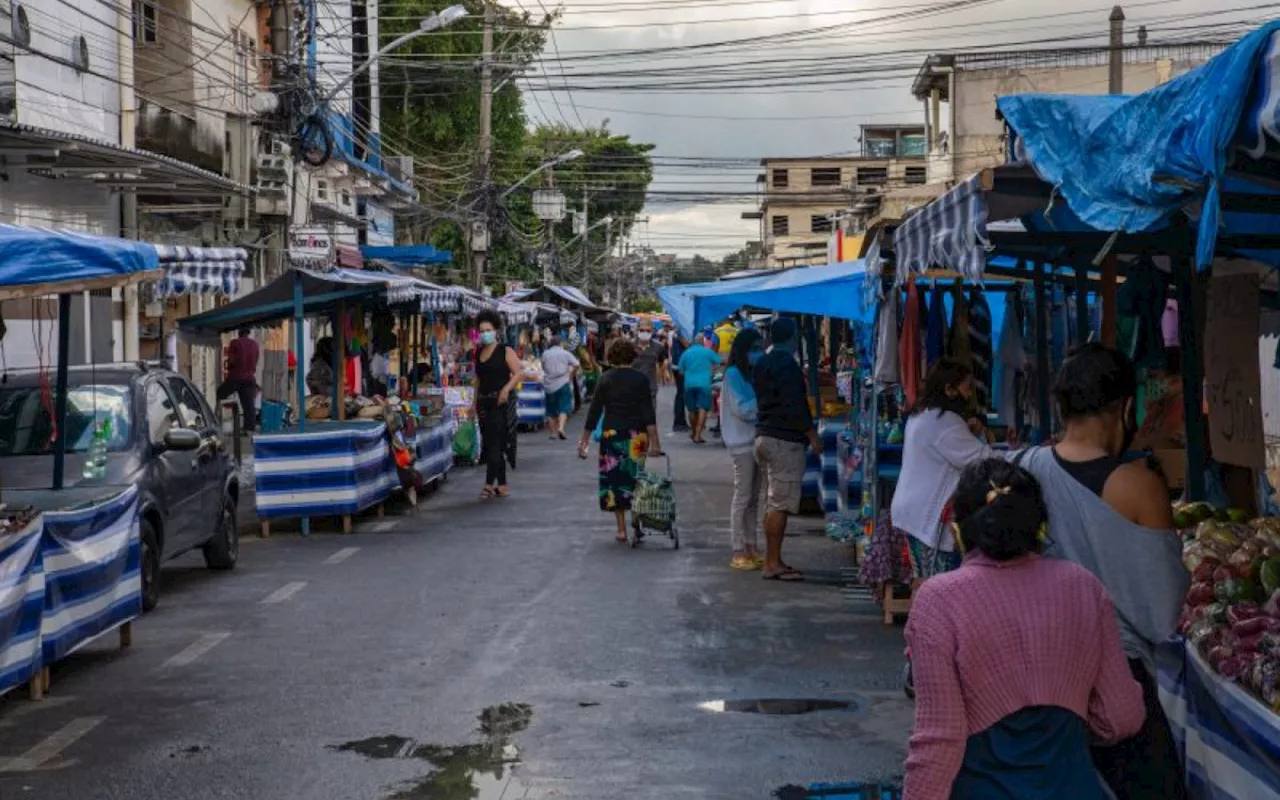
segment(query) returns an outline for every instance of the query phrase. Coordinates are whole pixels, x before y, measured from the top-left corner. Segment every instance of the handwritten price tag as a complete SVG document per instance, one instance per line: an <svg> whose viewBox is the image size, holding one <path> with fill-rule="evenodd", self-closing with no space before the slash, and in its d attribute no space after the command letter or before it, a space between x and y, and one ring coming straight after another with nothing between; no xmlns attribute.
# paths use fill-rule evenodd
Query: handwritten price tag
<svg viewBox="0 0 1280 800"><path fill-rule="evenodd" d="M1205 385L1209 414L1209 434L1213 458L1218 462L1253 468L1265 468L1265 453L1263 423L1260 401L1261 383L1259 359L1260 312L1258 280L1252 275L1214 277L1209 284L1205 334Z"/></svg>

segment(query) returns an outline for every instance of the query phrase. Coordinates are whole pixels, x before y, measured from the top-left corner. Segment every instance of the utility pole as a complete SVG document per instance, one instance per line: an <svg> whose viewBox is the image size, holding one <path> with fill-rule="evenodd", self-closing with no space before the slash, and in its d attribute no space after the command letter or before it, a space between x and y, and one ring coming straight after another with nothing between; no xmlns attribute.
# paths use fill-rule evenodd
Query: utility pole
<svg viewBox="0 0 1280 800"><path fill-rule="evenodd" d="M589 216L589 194L588 189L584 187L583 192L583 203L581 220L583 235L583 248L582 257L584 290L589 293L590 283L589 238L590 225Z"/></svg>
<svg viewBox="0 0 1280 800"><path fill-rule="evenodd" d="M480 289L484 283L491 222L491 195L492 119L493 79L492 67L494 42L493 29L493 3L486 0L484 9L481 64L481 86L479 132L479 178L482 195L482 216L478 226L479 231L473 230L471 236L471 244L473 264L473 286Z"/></svg>
<svg viewBox="0 0 1280 800"><path fill-rule="evenodd" d="M118 94L120 113L120 142L123 147L131 149L136 148L136 96L134 90L134 43L132 39L133 24L127 9L117 5L116 25L117 29L117 56L121 78ZM139 316L141 311L138 284L132 283L123 288L123 356L126 361L134 361L140 358L140 335ZM127 190L121 193L121 234L123 238L136 239L139 237L137 191ZM87 362L93 363L92 348L86 351ZM88 319L90 301L86 298L86 321Z"/></svg>
<svg viewBox="0 0 1280 800"><path fill-rule="evenodd" d="M1121 7L1117 4L1112 10L1109 18L1110 26L1109 57L1109 94L1123 94L1123 26L1125 19L1125 15Z"/></svg>

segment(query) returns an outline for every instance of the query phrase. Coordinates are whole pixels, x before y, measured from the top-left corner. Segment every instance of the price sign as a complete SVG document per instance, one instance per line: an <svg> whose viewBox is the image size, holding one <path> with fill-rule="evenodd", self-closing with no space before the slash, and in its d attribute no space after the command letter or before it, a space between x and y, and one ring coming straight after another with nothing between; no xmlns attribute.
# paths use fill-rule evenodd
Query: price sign
<svg viewBox="0 0 1280 800"><path fill-rule="evenodd" d="M1264 430L1260 401L1261 381L1259 360L1260 312L1258 278L1252 275L1234 275L1212 278L1209 286L1205 333L1205 387L1208 406L1210 443L1213 457L1217 462L1253 468L1265 468Z"/></svg>

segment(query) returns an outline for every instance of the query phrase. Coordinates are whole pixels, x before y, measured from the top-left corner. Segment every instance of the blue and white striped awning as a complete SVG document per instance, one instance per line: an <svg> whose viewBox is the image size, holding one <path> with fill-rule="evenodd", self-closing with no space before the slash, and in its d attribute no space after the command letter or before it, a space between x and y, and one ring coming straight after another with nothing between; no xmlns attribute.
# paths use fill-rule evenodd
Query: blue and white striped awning
<svg viewBox="0 0 1280 800"><path fill-rule="evenodd" d="M538 304L498 300L498 310L507 325L529 324L533 322L538 312Z"/></svg>
<svg viewBox="0 0 1280 800"><path fill-rule="evenodd" d="M206 295L220 294L233 296L238 293L248 257L247 252L241 248L215 247L195 247L164 245L154 245L159 261L159 267L165 271L165 277L155 283L151 290L153 297L162 298L191 294Z"/></svg>
<svg viewBox="0 0 1280 800"><path fill-rule="evenodd" d="M922 273L934 266L958 271L968 279L977 281L981 279L991 247L987 232L988 210L983 191L982 176L980 172L954 187L899 225L894 233L894 248L897 270L896 283L904 283L911 272Z"/></svg>

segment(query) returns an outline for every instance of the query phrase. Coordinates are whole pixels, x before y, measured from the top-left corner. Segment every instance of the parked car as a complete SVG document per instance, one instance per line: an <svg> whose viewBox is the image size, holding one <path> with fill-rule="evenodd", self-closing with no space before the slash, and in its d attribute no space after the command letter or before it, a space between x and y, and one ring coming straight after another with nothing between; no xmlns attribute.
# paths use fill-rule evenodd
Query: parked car
<svg viewBox="0 0 1280 800"><path fill-rule="evenodd" d="M210 404L186 378L172 371L139 363L135 365L94 365L70 368L67 401L64 490L52 492L55 401L52 371L9 370L0 377L0 488L5 502L49 509L109 495L115 490L136 484L140 489L142 542L141 574L144 610L155 608L159 598L161 564L199 547L209 568L228 571L236 565L239 544L236 511L241 489L237 471ZM85 465L95 435L105 423L107 462L102 474L85 476Z"/></svg>

